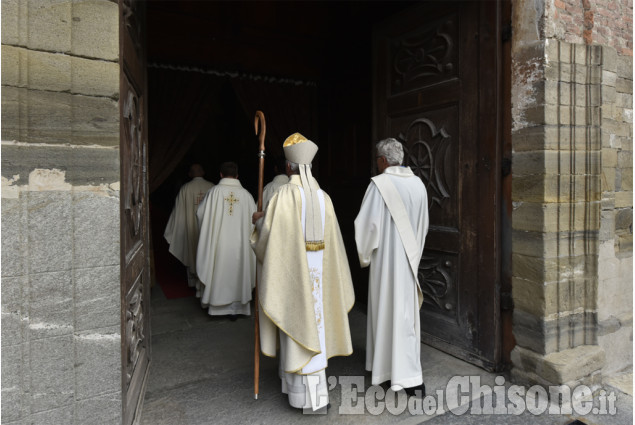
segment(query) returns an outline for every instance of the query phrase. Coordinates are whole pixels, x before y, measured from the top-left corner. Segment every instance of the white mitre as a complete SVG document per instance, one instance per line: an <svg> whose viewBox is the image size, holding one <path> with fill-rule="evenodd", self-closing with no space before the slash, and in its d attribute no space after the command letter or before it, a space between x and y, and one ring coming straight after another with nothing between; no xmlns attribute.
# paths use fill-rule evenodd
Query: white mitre
<svg viewBox="0 0 635 425"><path fill-rule="evenodd" d="M319 201L317 195L319 188L311 173L310 165L314 157L318 150L318 146L313 142L307 139L299 133L294 133L285 140L283 148L286 159L299 165L300 176L303 188L305 192L307 205L306 206L305 239L306 249L309 251L316 251L324 249L324 238Z"/></svg>

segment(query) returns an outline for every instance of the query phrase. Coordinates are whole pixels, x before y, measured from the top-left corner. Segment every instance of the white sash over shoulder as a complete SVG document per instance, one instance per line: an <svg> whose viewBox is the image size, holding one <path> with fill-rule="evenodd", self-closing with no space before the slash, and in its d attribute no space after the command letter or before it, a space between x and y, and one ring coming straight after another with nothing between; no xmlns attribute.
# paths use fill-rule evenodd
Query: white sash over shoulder
<svg viewBox="0 0 635 425"><path fill-rule="evenodd" d="M404 204L396 188L388 175L381 174L372 178L372 180L378 189L389 211L398 231L399 235L408 258L411 270L417 284L417 292L419 300L419 307L423 302L423 297L418 278L418 268L420 260L420 251Z"/></svg>

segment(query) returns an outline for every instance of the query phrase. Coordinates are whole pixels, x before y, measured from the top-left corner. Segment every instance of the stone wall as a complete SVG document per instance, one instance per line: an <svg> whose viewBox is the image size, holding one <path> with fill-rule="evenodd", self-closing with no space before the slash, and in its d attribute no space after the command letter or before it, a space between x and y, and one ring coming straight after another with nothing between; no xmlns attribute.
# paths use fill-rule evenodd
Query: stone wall
<svg viewBox="0 0 635 425"><path fill-rule="evenodd" d="M119 225L119 90L118 3L109 1L3 0L2 7L2 334L2 423L51 423L49 424L121 423L120 278Z"/></svg>
<svg viewBox="0 0 635 425"><path fill-rule="evenodd" d="M544 40L517 52L517 76L529 75L534 94L523 113L522 126L517 125L512 140L514 152L513 161L512 198L514 202L512 248L512 285L514 301L514 334L518 343L512 354L515 380L552 384L573 383L596 373L603 365L603 352L597 345L597 290L601 155L600 120L602 52L600 48L569 44L555 40ZM577 357L580 363L572 362Z"/></svg>
<svg viewBox="0 0 635 425"><path fill-rule="evenodd" d="M513 160L512 197L513 201L512 278L514 305L514 333L518 346L512 351L513 375L517 381L557 384L598 381L601 376L632 365L632 56L620 56L612 46L584 43L592 40L593 32L587 2L538 2L522 0L514 3L513 14L512 71ZM611 44L624 47L631 40L619 29L633 25L629 15L614 22ZM613 2L622 10L632 9L632 2ZM577 33L569 28L571 16L576 16Z"/></svg>
<svg viewBox="0 0 635 425"><path fill-rule="evenodd" d="M617 1L607 0L556 0L546 3L545 22L545 39L554 38L577 44L603 45L602 79L601 83L602 97L601 111L602 123L602 197L598 275L598 300L597 311L599 324L598 339L606 354L605 374L617 371L632 364L632 283L633 268L632 261L632 167L633 161L632 124L633 112L632 103L633 7L632 0Z"/></svg>
<svg viewBox="0 0 635 425"><path fill-rule="evenodd" d="M605 374L616 372L632 364L633 330L632 320L633 272L633 161L632 121L633 116L632 101L632 56L619 56L612 48L605 48L604 52L605 64L602 77L602 205L600 235L599 274L598 297L599 345L604 348L606 359Z"/></svg>
<svg viewBox="0 0 635 425"><path fill-rule="evenodd" d="M576 44L595 44L614 48L619 55L633 56L633 5L632 0L615 1L611 0L551 0L545 2L545 38L553 38Z"/></svg>

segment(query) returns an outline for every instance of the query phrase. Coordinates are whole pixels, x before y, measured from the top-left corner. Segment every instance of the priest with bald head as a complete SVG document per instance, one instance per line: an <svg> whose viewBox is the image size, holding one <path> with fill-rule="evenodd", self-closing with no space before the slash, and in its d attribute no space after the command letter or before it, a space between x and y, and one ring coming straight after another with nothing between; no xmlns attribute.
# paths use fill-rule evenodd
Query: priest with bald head
<svg viewBox="0 0 635 425"><path fill-rule="evenodd" d="M255 256L250 246L250 237L253 227L251 221L252 215L256 210L254 199L248 191L243 188L238 178L238 165L233 162L224 162L220 168L220 182L209 190L198 208L197 215L200 227L200 235L197 253L197 273L204 286L199 292L202 307L207 308L210 315L229 315L233 321L239 315L251 315L250 303L255 280Z"/></svg>
<svg viewBox="0 0 635 425"><path fill-rule="evenodd" d="M287 138L283 145L289 182L278 189L269 202L265 212L252 215L256 225L251 240L257 259L262 265L262 279L258 285L261 349L263 354L274 358L279 353L282 392L287 394L291 406L312 411L325 408L328 403L328 390L325 371L330 357L337 356L349 356L352 352L348 313L354 304L354 294L349 267L340 230L330 197L322 190L311 172L311 163L318 149L317 145L300 134L296 133Z"/></svg>

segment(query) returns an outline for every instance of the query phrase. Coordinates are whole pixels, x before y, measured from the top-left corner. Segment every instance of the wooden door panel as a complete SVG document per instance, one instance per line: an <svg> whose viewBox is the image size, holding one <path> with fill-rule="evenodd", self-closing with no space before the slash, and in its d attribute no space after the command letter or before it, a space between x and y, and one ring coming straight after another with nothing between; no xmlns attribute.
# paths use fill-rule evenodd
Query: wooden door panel
<svg viewBox="0 0 635 425"><path fill-rule="evenodd" d="M497 43L485 43L480 40L486 8L498 8L496 2L430 2L389 19L375 31L375 101L374 106L375 140L393 136L403 143L405 151L404 162L424 181L428 194L430 227L419 269L419 276L424 294L424 304L421 311L422 341L481 366L496 367L498 356L497 261L483 260L484 248L496 257L497 238L495 222L497 189L492 169L496 160L484 167L483 153L495 150L498 140L485 130L486 126L497 127L497 116L487 109L480 96L491 86L497 87L496 74L483 73L483 53L497 49Z"/></svg>
<svg viewBox="0 0 635 425"><path fill-rule="evenodd" d="M459 110L458 105L454 104L448 106L426 109L400 116L389 116L387 132L394 135L405 144L404 161L424 181L428 193L430 221L434 224L433 230L446 231L459 229L459 218L458 203L459 197L458 176L456 172L460 167L458 155L458 136Z"/></svg>
<svg viewBox="0 0 635 425"><path fill-rule="evenodd" d="M147 292L149 287L145 270L145 255L136 255L131 268L138 269L138 273L131 272L128 278L133 282L125 295L125 301L123 306L125 318L125 336L123 342L125 349L123 356L124 368L123 372L124 378L125 397L124 401L126 409L125 415L126 423L131 423L136 415L136 410L143 397L144 386L149 363L149 337L149 329L146 325L147 319L148 301Z"/></svg>
<svg viewBox="0 0 635 425"><path fill-rule="evenodd" d="M120 230L121 250L121 309L122 367L122 397L123 421L125 425L132 424L138 417L143 399L150 358L149 252L147 150L146 97L146 78L144 48L145 24L145 5L143 1L121 0L120 5L120 53L121 57L120 86L120 102L121 226Z"/></svg>
<svg viewBox="0 0 635 425"><path fill-rule="evenodd" d="M387 131L404 143L405 153L404 161L425 184L428 194L428 205L431 224L426 242L426 248L419 267L420 280L424 294L424 304L422 315L426 320L423 330L424 336L435 337L428 329L439 330L453 346L468 348L472 347L473 337L468 319L474 317L472 304L461 298L461 290L466 281L459 278L459 271L469 265L460 263L464 257L460 255L466 251L461 211L461 183L468 175L459 176L461 147L459 143L460 138L459 99L446 98L450 105L425 107L414 113L389 118Z"/></svg>
<svg viewBox="0 0 635 425"><path fill-rule="evenodd" d="M439 83L457 77L458 73L458 51L457 46L459 23L458 10L449 10L434 12L422 21L416 22L412 29L396 35L391 38L389 57L391 65L390 94L395 95ZM411 17L406 17L403 22L407 26L412 26Z"/></svg>

